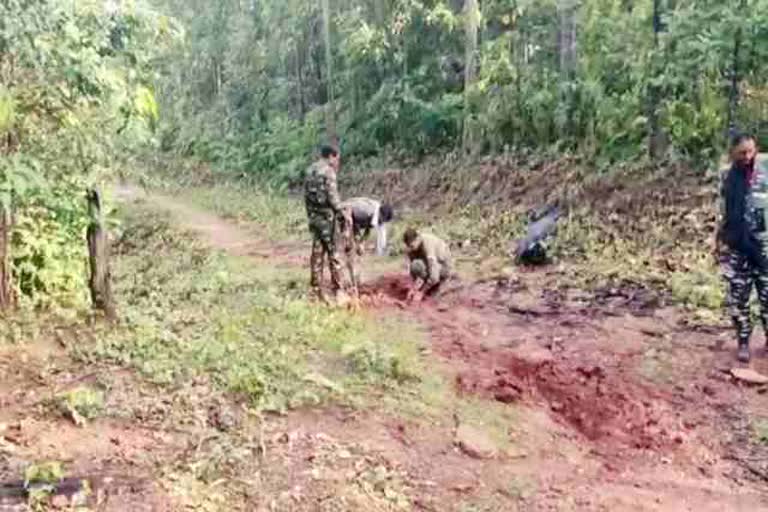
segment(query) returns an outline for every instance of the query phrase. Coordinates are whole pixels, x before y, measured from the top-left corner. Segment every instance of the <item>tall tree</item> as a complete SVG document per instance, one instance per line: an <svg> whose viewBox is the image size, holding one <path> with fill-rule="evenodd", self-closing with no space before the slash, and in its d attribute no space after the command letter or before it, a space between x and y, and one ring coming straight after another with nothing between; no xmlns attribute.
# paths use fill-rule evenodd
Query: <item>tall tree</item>
<svg viewBox="0 0 768 512"><path fill-rule="evenodd" d="M560 93L561 101L561 108L564 112L564 121L562 125L561 134L566 137L574 136L574 104L573 83L575 79L577 60L577 36L576 15L578 7L577 0L558 0L557 8L558 14L558 21L557 40L561 89Z"/></svg>
<svg viewBox="0 0 768 512"><path fill-rule="evenodd" d="M740 75L740 60L743 38L743 28L742 24L738 24L735 29L733 47L732 61L730 68L730 83L728 107L728 120L727 127L729 136L737 130L736 125L736 111L739 105L740 97L739 91ZM740 9L745 10L747 6L746 0L740 0Z"/></svg>
<svg viewBox="0 0 768 512"><path fill-rule="evenodd" d="M662 78L663 70L660 38L665 29L662 10L662 0L653 0L653 12L652 16L653 36L654 40L652 62L652 73L649 88L649 104L648 121L649 127L648 148L649 156L654 160L661 159L666 149L666 138L661 126L659 113L661 101L661 89L660 82Z"/></svg>
<svg viewBox="0 0 768 512"><path fill-rule="evenodd" d="M478 32L480 20L480 13L478 0L465 0L464 5L465 41L465 62L464 97L464 116L462 146L465 153L470 150L471 138L471 115L470 100L477 73L476 57L478 42Z"/></svg>
<svg viewBox="0 0 768 512"><path fill-rule="evenodd" d="M338 136L336 122L335 102L333 84L333 59L330 30L331 18L329 0L322 0L323 36L325 52L326 75L325 79L327 95L326 114L326 125L328 141L335 147L338 147Z"/></svg>
<svg viewBox="0 0 768 512"><path fill-rule="evenodd" d="M576 15L578 7L577 0L558 0L557 11L558 9L558 48L560 72L565 80L572 80L576 69L577 36Z"/></svg>

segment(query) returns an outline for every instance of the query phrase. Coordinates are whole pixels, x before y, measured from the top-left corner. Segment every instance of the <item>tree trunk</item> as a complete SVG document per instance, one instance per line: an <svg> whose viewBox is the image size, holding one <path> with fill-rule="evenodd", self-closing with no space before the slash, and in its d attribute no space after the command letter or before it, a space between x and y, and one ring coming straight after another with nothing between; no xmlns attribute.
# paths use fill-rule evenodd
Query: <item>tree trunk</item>
<svg viewBox="0 0 768 512"><path fill-rule="evenodd" d="M6 310L13 305L13 299L11 283L12 275L11 247L12 219L11 206L5 205L0 208L0 308Z"/></svg>
<svg viewBox="0 0 768 512"><path fill-rule="evenodd" d="M116 320L116 311L111 286L111 274L109 260L109 247L108 236L104 224L101 206L101 196L97 190L90 190L87 197L90 218L90 222L87 231L87 241L89 253L90 273L89 285L91 294L93 308L102 311L109 320Z"/></svg>
<svg viewBox="0 0 768 512"><path fill-rule="evenodd" d="M117 15L121 13L121 0L105 0L104 3L105 12L108 16Z"/></svg>
<svg viewBox="0 0 768 512"><path fill-rule="evenodd" d="M384 6L385 0L373 0L375 19L376 22L379 27L383 27L385 23L386 19L385 4Z"/></svg>
<svg viewBox="0 0 768 512"><path fill-rule="evenodd" d="M385 0L373 0L374 21L378 30L386 30L387 26L387 20L388 12ZM377 59L376 64L376 74L375 81L377 89L386 79L386 72L383 61L381 59Z"/></svg>
<svg viewBox="0 0 768 512"><path fill-rule="evenodd" d="M465 0L464 5L465 27L465 66L464 101L464 121L462 141L462 149L465 154L471 149L471 126L470 99L471 90L476 78L476 56L478 40L479 13L478 0Z"/></svg>
<svg viewBox="0 0 768 512"><path fill-rule="evenodd" d="M514 136L514 143L516 149L523 144L524 124L523 120L524 114L522 92L522 81L523 69L525 64L526 38L525 32L520 28L516 28L517 32L517 36L515 42L515 61L516 65L515 82L515 100L517 119L515 123Z"/></svg>
<svg viewBox="0 0 768 512"><path fill-rule="evenodd" d="M741 78L740 59L743 35L743 30L741 25L737 25L734 37L734 43L731 68L731 80L729 94L727 137L730 138L737 130L737 111L740 101L739 87ZM741 0L740 7L742 10L746 9L746 0Z"/></svg>
<svg viewBox="0 0 768 512"><path fill-rule="evenodd" d="M304 38L301 42L297 40L296 45L295 60L296 58L295 65L297 94L299 105L299 118L303 121L306 115L307 108L304 90L304 83L303 79L304 69L304 55L303 51L304 43Z"/></svg>
<svg viewBox="0 0 768 512"><path fill-rule="evenodd" d="M326 78L325 76L327 96L326 113L327 137L330 144L338 149L338 137L336 129L336 119L335 104L333 86L333 71L332 52L330 30L331 17L330 13L329 0L322 0L323 30L323 36L325 49L326 71Z"/></svg>
<svg viewBox="0 0 768 512"><path fill-rule="evenodd" d="M561 101L566 113L566 119L561 129L561 136L568 137L575 137L573 96L571 83L575 77L577 61L576 52L577 37L576 32L576 19L577 5L575 0L559 0L557 5L558 17L557 43L559 58L559 67L561 78Z"/></svg>
<svg viewBox="0 0 768 512"><path fill-rule="evenodd" d="M561 74L565 80L571 80L576 70L576 51L577 45L576 22L577 5L575 0L559 0L557 5L558 17L558 42L559 66Z"/></svg>
<svg viewBox="0 0 768 512"><path fill-rule="evenodd" d="M666 151L666 136L662 130L659 118L659 111L661 100L661 91L658 85L651 83L649 86L649 95L648 99L649 103L648 111L649 131L649 155L652 160L660 160ZM661 0L654 0L653 11L654 51L652 65L652 80L658 79L663 72L660 53L660 34L665 30L662 23Z"/></svg>

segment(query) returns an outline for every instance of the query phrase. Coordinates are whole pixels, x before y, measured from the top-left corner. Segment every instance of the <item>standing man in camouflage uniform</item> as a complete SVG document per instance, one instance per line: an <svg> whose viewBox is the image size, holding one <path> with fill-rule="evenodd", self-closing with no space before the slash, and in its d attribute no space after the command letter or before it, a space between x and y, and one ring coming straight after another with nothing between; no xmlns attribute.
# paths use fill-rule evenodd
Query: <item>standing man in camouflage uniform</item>
<svg viewBox="0 0 768 512"><path fill-rule="evenodd" d="M406 253L409 260L409 269L413 284L407 298L407 302L420 302L424 296L435 292L445 282L451 277L451 254L448 245L441 239L429 233L421 233L412 228L408 228L404 234L403 239L406 249Z"/></svg>
<svg viewBox="0 0 768 512"><path fill-rule="evenodd" d="M324 298L321 286L324 262L327 258L330 270L332 288L336 296L343 290L340 261L336 249L336 231L337 223L342 213L340 200L337 185L337 173L339 166L339 156L337 150L329 146L322 146L321 151L321 159L313 163L306 171L304 187L304 195L310 233L312 234L312 249L310 263L311 276L310 285L314 294L319 298Z"/></svg>
<svg viewBox="0 0 768 512"><path fill-rule="evenodd" d="M748 134L735 137L731 147L732 166L728 172L723 188L724 202L724 221L720 231L720 239L727 247L728 253L724 268L724 274L729 284L728 302L738 341L738 361L746 363L750 360L749 342L752 329L749 304L752 287L756 286L761 312L761 319L766 333L768 333L768 259L766 255L766 244L768 240L768 171L757 159L756 139Z"/></svg>

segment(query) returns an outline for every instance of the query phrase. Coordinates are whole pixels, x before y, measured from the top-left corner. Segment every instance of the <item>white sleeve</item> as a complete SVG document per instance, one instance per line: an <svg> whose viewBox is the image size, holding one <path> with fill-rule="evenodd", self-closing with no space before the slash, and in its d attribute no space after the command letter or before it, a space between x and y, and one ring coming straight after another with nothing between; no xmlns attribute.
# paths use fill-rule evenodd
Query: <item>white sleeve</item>
<svg viewBox="0 0 768 512"><path fill-rule="evenodd" d="M384 256L387 244L387 229L386 224L376 226L377 235L376 250L377 255Z"/></svg>
<svg viewBox="0 0 768 512"><path fill-rule="evenodd" d="M378 228L379 224L380 208L380 204L377 204L375 208L374 207L374 212L371 219L371 227Z"/></svg>

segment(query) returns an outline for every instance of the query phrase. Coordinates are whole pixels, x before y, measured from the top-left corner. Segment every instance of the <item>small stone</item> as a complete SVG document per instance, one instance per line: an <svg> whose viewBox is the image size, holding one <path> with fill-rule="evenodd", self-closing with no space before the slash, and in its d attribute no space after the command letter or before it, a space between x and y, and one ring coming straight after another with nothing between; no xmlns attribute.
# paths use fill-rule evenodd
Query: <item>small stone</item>
<svg viewBox="0 0 768 512"><path fill-rule="evenodd" d="M537 367L552 362L554 357L551 351L544 347L532 341L526 341L513 350L514 356L526 362L527 363Z"/></svg>
<svg viewBox="0 0 768 512"><path fill-rule="evenodd" d="M226 404L216 404L209 407L208 414L208 424L220 431L225 432L231 431L237 427L238 421L237 413L233 408Z"/></svg>
<svg viewBox="0 0 768 512"><path fill-rule="evenodd" d="M759 385L763 385L768 384L768 376L763 375L751 369L745 368L732 368L730 372L735 378L748 384Z"/></svg>
<svg viewBox="0 0 768 512"><path fill-rule="evenodd" d="M519 390L511 387L504 387L494 393L494 399L499 402L509 404L516 402L521 398L521 394Z"/></svg>
<svg viewBox="0 0 768 512"><path fill-rule="evenodd" d="M460 425L456 431L455 442L462 452L471 457L477 459L489 459L495 457L497 452L497 448L493 442L486 434L471 426L467 425Z"/></svg>
<svg viewBox="0 0 768 512"><path fill-rule="evenodd" d="M55 509L59 509L61 510L69 508L70 502L68 497L64 495L55 495L51 500L51 506Z"/></svg>
<svg viewBox="0 0 768 512"><path fill-rule="evenodd" d="M528 453L522 450L512 448L507 450L504 455L509 459L517 460L522 459L526 459L529 455Z"/></svg>
<svg viewBox="0 0 768 512"><path fill-rule="evenodd" d="M464 484L457 484L451 487L451 490L456 492L459 493L467 493L475 489L475 485L470 483L466 483Z"/></svg>

